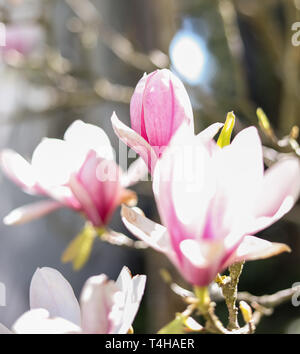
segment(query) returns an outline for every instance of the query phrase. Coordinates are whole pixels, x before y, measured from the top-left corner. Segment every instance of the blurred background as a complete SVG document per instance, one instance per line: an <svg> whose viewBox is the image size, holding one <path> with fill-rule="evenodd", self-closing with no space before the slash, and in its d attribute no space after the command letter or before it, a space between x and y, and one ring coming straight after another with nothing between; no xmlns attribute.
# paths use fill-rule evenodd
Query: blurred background
<svg viewBox="0 0 300 354"><path fill-rule="evenodd" d="M0 0L0 30L5 30L6 45L0 47L0 148L10 147L29 159L35 147L44 136L62 138L64 132L71 122L78 119L101 126L109 135L117 151L119 142L112 130L110 117L114 109L122 121L129 125L129 103L135 85L143 74L159 68L170 67L183 81L192 101L197 132L214 122L224 120L228 111L234 110L238 118L236 131L250 125L257 125L256 108L261 106L269 117L276 134L279 138L289 135L292 127L300 124L299 80L300 76L300 36L296 32L300 27L294 24L300 21L300 0L294 0L102 0ZM136 250L114 246L100 241L95 242L90 260L82 270L74 272L70 264L62 264L60 260L62 252L70 241L82 228L84 221L80 216L68 210L59 210L43 218L21 226L6 226L0 223L0 281L6 285L6 307L0 307L0 321L9 327L28 307L28 296L30 280L37 267L50 266L60 270L70 282L78 297L85 280L91 275L106 273L114 280L125 263L134 273L144 273L148 275L146 292L141 309L134 325L136 333L154 333L173 318L175 311L183 310L184 305L161 279L160 268L168 268L177 283L187 287L165 258L149 250ZM289 287L300 279L300 211L297 205L285 218L260 234L263 238L289 244L294 252L270 259L246 264L239 287L257 295L268 294ZM300 333L300 310L289 302L276 309L272 317L264 317L257 329L257 333ZM1 174L0 193L0 219L14 208L37 199L24 193ZM134 187L139 196L139 205L151 219L159 220L152 198L151 183L144 182ZM266 147L266 162L278 157L277 151L288 152L289 147L279 146L261 131L261 136ZM112 228L128 234L121 222L118 210L111 224ZM226 311L221 305L220 316L226 318Z"/></svg>

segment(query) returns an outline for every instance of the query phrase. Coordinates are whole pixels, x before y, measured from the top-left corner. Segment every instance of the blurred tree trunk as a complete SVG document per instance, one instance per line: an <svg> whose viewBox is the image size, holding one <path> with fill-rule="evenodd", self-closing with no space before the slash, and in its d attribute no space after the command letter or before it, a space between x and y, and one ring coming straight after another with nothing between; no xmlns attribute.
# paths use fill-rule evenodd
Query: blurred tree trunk
<svg viewBox="0 0 300 354"><path fill-rule="evenodd" d="M293 45L291 39L293 33L291 29L292 24L300 20L300 16L299 11L296 10L295 5L292 1L284 1L284 6L286 21L286 28L284 36L284 49L282 53L282 95L280 105L280 120L279 125L280 131L284 134L288 134L290 131L293 125L299 124L299 114L300 108L299 91L300 69L300 52L299 47Z"/></svg>

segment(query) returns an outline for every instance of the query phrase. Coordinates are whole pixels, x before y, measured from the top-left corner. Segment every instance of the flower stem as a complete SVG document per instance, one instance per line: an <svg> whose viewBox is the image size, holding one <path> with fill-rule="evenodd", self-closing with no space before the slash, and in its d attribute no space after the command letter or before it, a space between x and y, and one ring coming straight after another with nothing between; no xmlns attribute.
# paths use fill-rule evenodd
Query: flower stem
<svg viewBox="0 0 300 354"><path fill-rule="evenodd" d="M194 292L198 300L198 308L201 314L203 314L207 313L211 300L210 301L209 291L207 286L203 287L194 286Z"/></svg>
<svg viewBox="0 0 300 354"><path fill-rule="evenodd" d="M196 297L198 300L197 307L198 309L200 314L204 317L206 321L205 330L209 333L213 333L224 334L228 332L224 327L218 317L216 316L214 311L215 307L215 303L211 301L209 294L209 292L208 287L201 287L195 286L194 289L194 293Z"/></svg>

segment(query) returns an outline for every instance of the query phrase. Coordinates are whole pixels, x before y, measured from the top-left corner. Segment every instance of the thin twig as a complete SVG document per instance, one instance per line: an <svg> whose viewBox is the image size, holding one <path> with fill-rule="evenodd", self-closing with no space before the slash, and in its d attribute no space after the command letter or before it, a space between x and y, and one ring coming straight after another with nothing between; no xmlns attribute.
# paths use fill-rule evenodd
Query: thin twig
<svg viewBox="0 0 300 354"><path fill-rule="evenodd" d="M240 301L242 300L247 302L251 304L258 304L267 308L273 308L278 306L283 303L288 301L296 294L300 292L300 286L296 287L295 287L279 291L271 295L256 296L251 294L247 292L239 292L237 296L238 300Z"/></svg>

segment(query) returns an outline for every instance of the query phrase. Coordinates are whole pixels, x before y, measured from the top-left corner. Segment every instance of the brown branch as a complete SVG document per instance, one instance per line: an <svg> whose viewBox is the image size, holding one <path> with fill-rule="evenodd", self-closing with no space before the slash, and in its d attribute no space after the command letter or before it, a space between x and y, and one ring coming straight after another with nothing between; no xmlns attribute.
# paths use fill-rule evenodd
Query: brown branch
<svg viewBox="0 0 300 354"><path fill-rule="evenodd" d="M219 282L222 289L223 294L228 309L229 317L228 330L234 330L239 329L238 319L237 321L238 310L236 306L237 294L237 289L239 278L241 274L243 268L244 262L238 262L240 263L235 263L229 266L230 277L227 277L228 281L223 282Z"/></svg>

